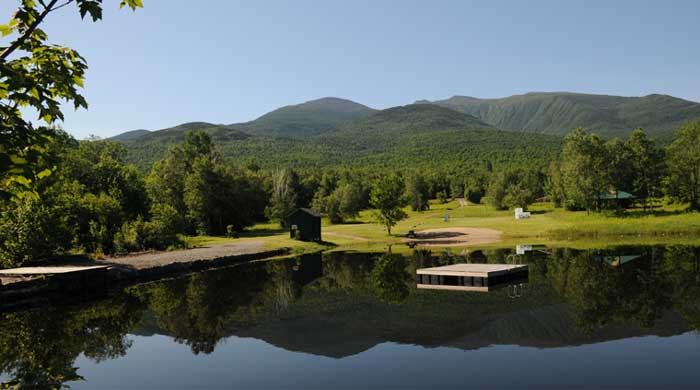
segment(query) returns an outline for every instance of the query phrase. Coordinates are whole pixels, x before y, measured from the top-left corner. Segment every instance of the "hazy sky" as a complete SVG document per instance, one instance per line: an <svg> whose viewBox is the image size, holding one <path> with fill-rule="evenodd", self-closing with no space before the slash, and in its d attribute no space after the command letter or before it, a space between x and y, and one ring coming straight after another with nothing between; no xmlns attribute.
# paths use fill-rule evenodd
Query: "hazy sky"
<svg viewBox="0 0 700 390"><path fill-rule="evenodd" d="M76 9L66 7L49 17L45 28L52 42L76 48L87 59L90 67L84 93L90 105L89 111L67 109L65 128L81 139L89 134L108 136L124 131L141 128L154 130L190 121L230 123L250 120L274 108L326 96L344 97L376 108L407 104L419 99L439 99L458 94L479 97L500 97L532 91L571 91L636 96L660 92L700 102L700 1L447 1L318 1L144 0L145 8L134 13L126 9L118 11L118 0L105 0L104 20L95 24L80 20ZM2 0L0 15L7 20L18 1Z"/></svg>

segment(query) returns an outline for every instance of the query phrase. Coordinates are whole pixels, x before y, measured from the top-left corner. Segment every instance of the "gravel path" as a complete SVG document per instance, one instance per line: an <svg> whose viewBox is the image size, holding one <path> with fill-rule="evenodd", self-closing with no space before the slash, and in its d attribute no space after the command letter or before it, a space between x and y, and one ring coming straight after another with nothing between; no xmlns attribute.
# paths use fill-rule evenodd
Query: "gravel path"
<svg viewBox="0 0 700 390"><path fill-rule="evenodd" d="M235 256L262 252L266 250L264 241L244 241L237 243L232 243L212 245L198 248L164 252L156 252L104 259L97 263L116 264L128 266L138 269L157 267L173 263L190 262L200 260L211 260L224 257Z"/></svg>

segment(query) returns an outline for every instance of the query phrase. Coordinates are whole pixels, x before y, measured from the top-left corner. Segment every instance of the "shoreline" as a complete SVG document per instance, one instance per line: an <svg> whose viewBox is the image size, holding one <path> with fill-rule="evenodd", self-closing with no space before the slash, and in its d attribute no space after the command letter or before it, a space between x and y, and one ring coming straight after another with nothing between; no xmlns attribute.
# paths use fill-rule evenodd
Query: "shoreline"
<svg viewBox="0 0 700 390"><path fill-rule="evenodd" d="M104 260L59 265L47 267L23 267L1 271L6 275L0 287L0 310L4 311L35 306L60 301L84 300L86 297L103 294L132 285L177 277L208 270L217 269L253 261L269 259L292 254L289 247L236 254L211 258L199 258L190 260L170 261L138 266L131 265L124 261L130 257L118 258L119 262ZM146 255L167 257L171 252L158 252ZM24 273L24 277L17 277L12 281L12 275L19 275L24 270L29 270L31 274ZM191 255L197 253L196 249L177 251ZM59 268L69 268L62 273ZM42 273L42 268L49 272Z"/></svg>

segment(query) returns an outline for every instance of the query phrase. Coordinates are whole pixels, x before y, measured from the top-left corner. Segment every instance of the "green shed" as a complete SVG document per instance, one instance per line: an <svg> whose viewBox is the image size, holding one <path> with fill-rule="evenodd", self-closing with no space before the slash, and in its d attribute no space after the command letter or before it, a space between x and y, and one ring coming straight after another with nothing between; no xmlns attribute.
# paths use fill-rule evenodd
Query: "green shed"
<svg viewBox="0 0 700 390"><path fill-rule="evenodd" d="M290 238L297 239L304 241L321 241L321 216L312 210L307 208L300 208L295 211L288 217L290 228Z"/></svg>

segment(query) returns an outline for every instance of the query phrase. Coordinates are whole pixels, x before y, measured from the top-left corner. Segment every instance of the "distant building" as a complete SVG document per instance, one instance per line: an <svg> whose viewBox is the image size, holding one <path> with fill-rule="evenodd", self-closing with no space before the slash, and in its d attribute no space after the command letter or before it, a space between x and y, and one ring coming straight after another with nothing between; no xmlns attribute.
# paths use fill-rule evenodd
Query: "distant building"
<svg viewBox="0 0 700 390"><path fill-rule="evenodd" d="M636 254L630 255L620 255L602 256L598 256L597 259L605 262L610 265L615 267L620 266L624 264L642 257L642 255Z"/></svg>
<svg viewBox="0 0 700 390"><path fill-rule="evenodd" d="M522 209L524 208L516 208L515 211L515 219L527 219L531 217L531 213L530 212L526 212Z"/></svg>
<svg viewBox="0 0 700 390"><path fill-rule="evenodd" d="M304 241L321 241L321 216L317 213L310 209L304 208L298 209L289 216L290 232L290 238L297 239Z"/></svg>
<svg viewBox="0 0 700 390"><path fill-rule="evenodd" d="M599 194L598 199L601 203L608 206L608 208L628 208L632 206L636 198L636 196L630 193L624 191L618 190L609 190Z"/></svg>

